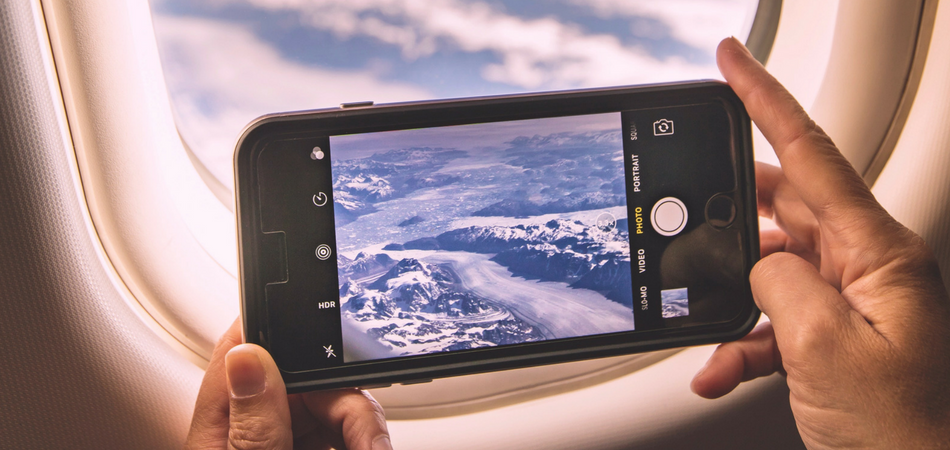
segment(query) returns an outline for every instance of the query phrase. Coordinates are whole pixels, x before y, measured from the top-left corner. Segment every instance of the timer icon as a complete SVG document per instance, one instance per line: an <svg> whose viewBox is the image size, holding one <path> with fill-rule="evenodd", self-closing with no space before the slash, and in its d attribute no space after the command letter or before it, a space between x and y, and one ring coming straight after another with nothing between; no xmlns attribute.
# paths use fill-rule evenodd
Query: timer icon
<svg viewBox="0 0 950 450"><path fill-rule="evenodd" d="M327 202L328 198L326 194L322 192L318 192L320 193L313 195L312 200L314 205L320 207L324 206Z"/></svg>

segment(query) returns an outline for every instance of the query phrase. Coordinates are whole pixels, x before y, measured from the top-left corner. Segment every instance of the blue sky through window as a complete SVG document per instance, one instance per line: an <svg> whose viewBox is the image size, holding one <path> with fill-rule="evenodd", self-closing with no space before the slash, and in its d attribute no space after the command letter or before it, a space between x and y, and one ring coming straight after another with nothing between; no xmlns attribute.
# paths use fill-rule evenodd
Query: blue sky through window
<svg viewBox="0 0 950 450"><path fill-rule="evenodd" d="M536 1L487 0L217 0L199 3L186 0L152 0L154 23L167 84L181 134L199 159L228 187L233 187L231 164L234 144L242 127L255 117L272 112L330 107L346 102L368 100L383 102L515 93L519 92L633 84L718 77L713 52L720 39L729 35L746 39L755 13L756 0L562 0Z"/></svg>

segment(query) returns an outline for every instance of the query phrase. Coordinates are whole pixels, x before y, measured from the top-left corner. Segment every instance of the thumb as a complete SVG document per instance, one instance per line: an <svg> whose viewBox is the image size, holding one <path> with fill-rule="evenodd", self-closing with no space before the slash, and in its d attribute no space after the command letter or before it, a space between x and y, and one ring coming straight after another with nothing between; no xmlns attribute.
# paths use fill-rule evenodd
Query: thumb
<svg viewBox="0 0 950 450"><path fill-rule="evenodd" d="M275 363L270 355L261 347L251 344L242 344L231 349L227 354L225 359L230 399L230 420L228 440L228 448L241 450L258 449L291 449L293 445L290 414L285 386Z"/></svg>

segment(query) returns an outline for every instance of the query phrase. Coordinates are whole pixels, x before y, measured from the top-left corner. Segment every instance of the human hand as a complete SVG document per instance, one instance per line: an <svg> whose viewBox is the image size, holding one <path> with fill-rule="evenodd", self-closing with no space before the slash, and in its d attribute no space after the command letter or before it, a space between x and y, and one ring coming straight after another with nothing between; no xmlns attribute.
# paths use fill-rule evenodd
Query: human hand
<svg viewBox="0 0 950 450"><path fill-rule="evenodd" d="M392 450L383 409L367 392L356 389L349 389L288 395L276 365L265 349L252 344L241 344L241 325L238 319L216 345L198 395L191 428L185 445L185 449L313 449Z"/></svg>
<svg viewBox="0 0 950 450"><path fill-rule="evenodd" d="M950 448L950 302L934 257L921 238L893 219L875 199L865 183L831 141L789 94L734 37L721 42L716 56L723 76L745 104L750 116L773 146L783 169L762 164L756 168L760 216L772 218L781 229L763 233L761 237L763 259L753 268L750 279L756 304L771 319L741 340L721 345L694 379L691 388L702 397L715 398L730 392L741 382L780 371L787 374L791 407L803 440L809 448Z"/></svg>

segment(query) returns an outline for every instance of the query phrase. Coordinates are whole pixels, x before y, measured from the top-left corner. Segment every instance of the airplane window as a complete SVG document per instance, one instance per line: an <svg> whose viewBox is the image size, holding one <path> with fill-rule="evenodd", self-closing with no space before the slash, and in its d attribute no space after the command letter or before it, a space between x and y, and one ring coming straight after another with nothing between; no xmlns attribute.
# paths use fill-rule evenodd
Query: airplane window
<svg viewBox="0 0 950 450"><path fill-rule="evenodd" d="M244 126L260 115L281 111L335 107L344 102L372 100L378 103L711 78L720 78L713 53L721 38L732 35L746 42L761 61L770 52L777 27L781 0L554 0L539 2L508 0L357 0L217 0L211 3L182 0L150 0L151 15L165 81L177 128L195 169L220 202L229 207L233 183L232 160L235 142ZM630 373L670 356L671 351L590 361L569 365L448 379L422 385L398 386L374 392L392 418L422 418L482 410L576 389ZM223 208L211 219L204 213L188 216L193 234L219 265L236 274L233 244L233 217Z"/></svg>
<svg viewBox="0 0 950 450"><path fill-rule="evenodd" d="M279 0L221 0L213 2L193 2L185 0L153 0L151 6L163 68L180 134L196 157L225 188L233 190L232 163L233 145L242 128L255 117L271 112L332 107L340 103L369 100L385 102L484 95L720 77L714 62L714 48L724 36L749 37L759 0L674 0L662 2L647 0L563 0L540 2L505 0L467 1L321 0L306 2Z"/></svg>

